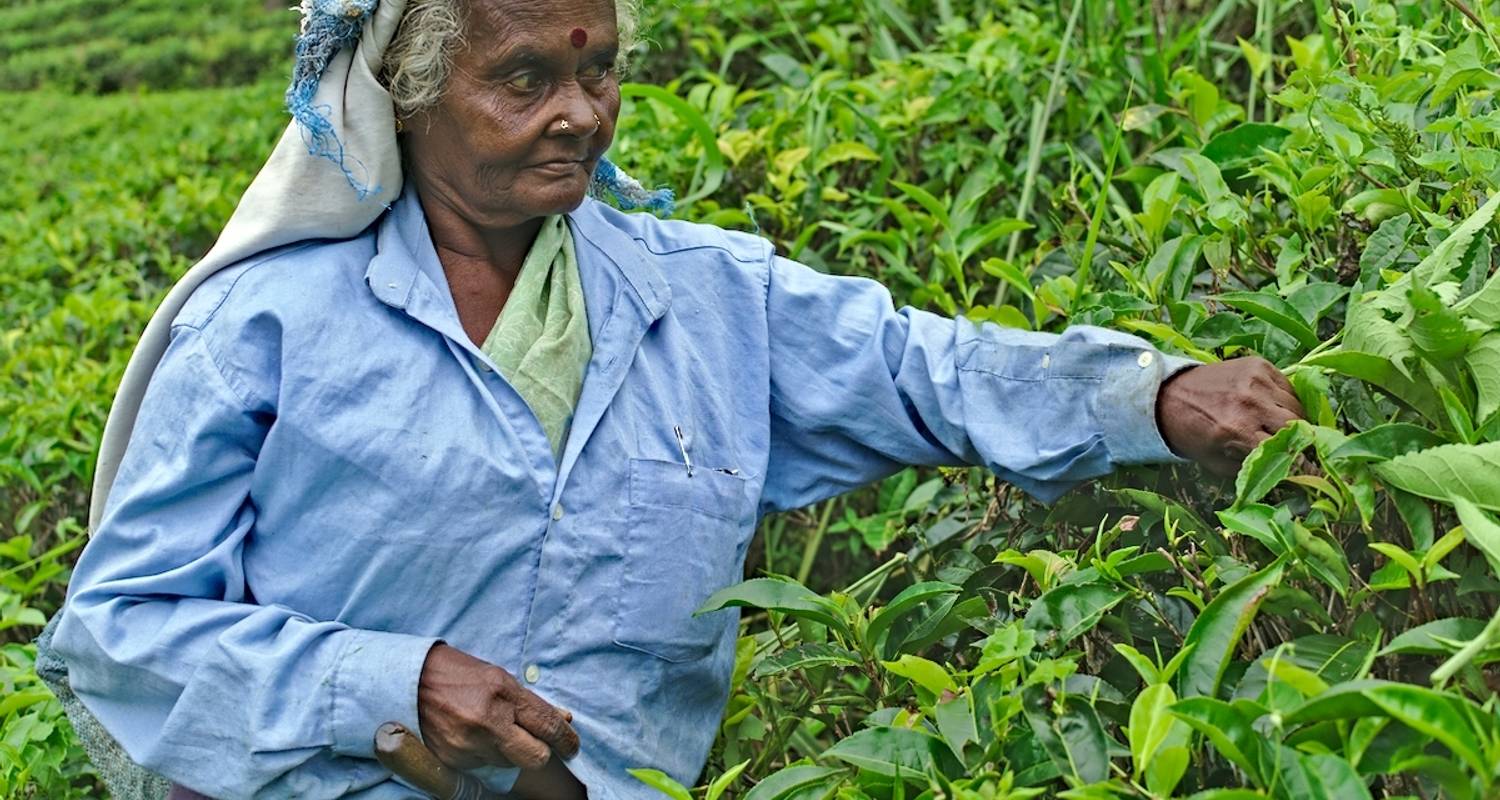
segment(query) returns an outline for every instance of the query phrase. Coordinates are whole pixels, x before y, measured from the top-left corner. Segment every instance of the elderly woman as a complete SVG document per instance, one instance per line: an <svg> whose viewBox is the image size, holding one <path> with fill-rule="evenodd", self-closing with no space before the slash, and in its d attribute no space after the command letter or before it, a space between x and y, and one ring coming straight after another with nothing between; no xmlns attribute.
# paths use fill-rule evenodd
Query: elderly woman
<svg viewBox="0 0 1500 800"><path fill-rule="evenodd" d="M1289 386L1263 361L1195 367L1132 337L1084 327L1057 336L1011 331L894 307L873 281L827 276L775 255L769 243L749 235L622 211L589 197L591 184L625 204L648 199L606 160L621 104L616 68L632 11L607 0L323 0L310 5L291 102L298 121L242 204L218 248L163 308L159 346L149 330L111 417L94 538L80 560L52 646L70 665L72 689L137 764L211 797L398 798L416 794L372 759L372 736L384 720L403 722L444 762L523 797L643 798L653 793L625 773L649 765L691 782L702 768L725 703L737 624L734 612L692 616L710 592L736 581L759 516L820 501L913 464L980 464L1044 500L1121 465L1192 458L1229 470L1259 441L1301 413ZM117 474L108 451L129 437Z"/></svg>

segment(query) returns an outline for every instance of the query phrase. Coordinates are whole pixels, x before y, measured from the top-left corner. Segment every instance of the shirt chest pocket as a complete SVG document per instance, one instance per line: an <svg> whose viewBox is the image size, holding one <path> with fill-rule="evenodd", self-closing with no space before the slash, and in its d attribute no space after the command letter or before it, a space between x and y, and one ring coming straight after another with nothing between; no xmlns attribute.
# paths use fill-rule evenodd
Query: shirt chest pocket
<svg viewBox="0 0 1500 800"><path fill-rule="evenodd" d="M673 662L691 661L710 655L733 623L733 614L712 614L694 618L693 613L715 591L738 581L742 570L743 548L752 527L748 514L747 482L741 475L695 466L690 474L684 463L633 458L629 463L627 525L624 546L623 584L616 610L614 638L617 644Z"/></svg>

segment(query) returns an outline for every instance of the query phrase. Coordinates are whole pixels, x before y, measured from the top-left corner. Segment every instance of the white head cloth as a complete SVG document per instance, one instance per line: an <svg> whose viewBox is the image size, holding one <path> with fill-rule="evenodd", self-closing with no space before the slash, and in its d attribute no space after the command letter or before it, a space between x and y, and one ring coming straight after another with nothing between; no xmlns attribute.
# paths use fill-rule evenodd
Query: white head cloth
<svg viewBox="0 0 1500 800"><path fill-rule="evenodd" d="M363 27L357 47L340 50L323 72L313 102L331 124L355 178L370 189L368 193L353 191L350 175L334 161L310 154L304 131L294 119L244 196L211 251L177 282L154 313L130 359L105 425L93 482L89 522L90 532L99 524L147 386L168 344L170 326L192 292L214 272L264 251L307 239L353 237L374 222L399 195L403 184L393 100L377 79L384 52L400 23L407 0L381 0Z"/></svg>

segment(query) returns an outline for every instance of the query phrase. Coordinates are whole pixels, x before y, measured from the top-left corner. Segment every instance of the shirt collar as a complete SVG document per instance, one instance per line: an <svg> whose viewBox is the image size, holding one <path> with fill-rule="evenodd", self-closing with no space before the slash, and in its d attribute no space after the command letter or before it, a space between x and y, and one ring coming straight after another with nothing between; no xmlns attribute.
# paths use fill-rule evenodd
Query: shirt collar
<svg viewBox="0 0 1500 800"><path fill-rule="evenodd" d="M378 223L376 234L376 253L367 267L365 279L372 293L385 304L408 311L417 298L419 277L424 277L451 307L452 301L444 271L432 243L422 208L415 191L409 185ZM639 243L606 217L606 212L617 213L592 198L586 198L578 208L568 214L573 233L592 247L578 249L579 268L587 285L591 264L608 264L625 282L644 307L651 319L659 319L670 305L671 291L665 278Z"/></svg>
<svg viewBox="0 0 1500 800"><path fill-rule="evenodd" d="M367 266L365 280L373 294L386 305L405 310L412 303L418 277L424 274L446 293L447 282L430 240L420 203L414 190L408 186L376 224L376 253Z"/></svg>
<svg viewBox="0 0 1500 800"><path fill-rule="evenodd" d="M568 215L574 232L620 274L654 321L664 315L671 302L671 292L667 281L641 244L606 216L621 213L592 198L585 198L582 204ZM584 248L580 248L579 255L580 267L594 259L585 257Z"/></svg>

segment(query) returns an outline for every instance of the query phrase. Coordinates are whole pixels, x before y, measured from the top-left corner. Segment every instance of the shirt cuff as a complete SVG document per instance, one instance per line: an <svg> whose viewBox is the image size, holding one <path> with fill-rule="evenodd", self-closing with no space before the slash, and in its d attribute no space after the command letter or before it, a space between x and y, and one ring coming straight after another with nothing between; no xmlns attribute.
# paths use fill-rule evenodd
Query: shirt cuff
<svg viewBox="0 0 1500 800"><path fill-rule="evenodd" d="M353 630L334 673L332 692L331 722L334 752L340 755L361 758L374 758L374 737L379 726L389 721L398 722L420 737L417 696L420 677L428 652L439 640L435 638L366 630Z"/></svg>
<svg viewBox="0 0 1500 800"><path fill-rule="evenodd" d="M1119 348L1113 354L1102 384L1097 411L1111 462L1117 466L1154 463L1189 463L1169 448L1159 431L1156 415L1156 403L1161 386L1169 378L1186 369L1200 365L1198 361L1164 354L1150 347L1137 348Z"/></svg>

